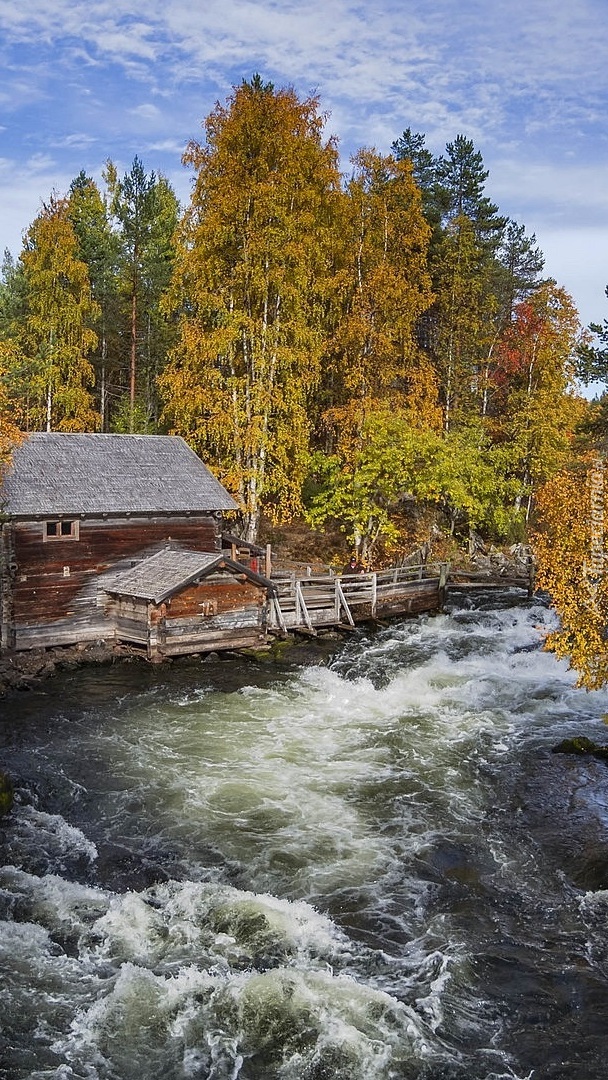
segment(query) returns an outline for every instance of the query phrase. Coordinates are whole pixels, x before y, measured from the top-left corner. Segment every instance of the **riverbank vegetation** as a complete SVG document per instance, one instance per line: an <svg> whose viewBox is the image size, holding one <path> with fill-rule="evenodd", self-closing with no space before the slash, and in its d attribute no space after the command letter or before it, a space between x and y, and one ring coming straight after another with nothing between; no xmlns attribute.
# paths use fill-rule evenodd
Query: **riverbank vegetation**
<svg viewBox="0 0 608 1080"><path fill-rule="evenodd" d="M215 107L183 157L193 176L191 202L182 209L168 181L136 159L123 177L109 160L100 186L83 171L64 194L52 193L27 231L19 257L5 253L0 284L0 455L5 458L19 430L178 432L197 450L240 503L242 536L254 541L262 524L306 520L311 527L339 534L364 562L394 559L437 533L466 540L475 534L506 545L526 540L531 525L540 526L538 548L545 570L544 583L564 599L582 571L586 540L572 559L577 527L585 517L587 483L574 482L606 428L605 403L591 404L580 395L580 382L605 377L606 355L581 327L572 299L561 285L543 275L544 260L533 233L501 213L486 191L488 173L471 140L458 133L439 157L428 151L423 134L408 128L395 138L389 155L366 147L355 154L345 176L318 98L300 99L292 88L277 89L256 75ZM564 585L558 569L562 557L575 575ZM555 645L573 652L569 629ZM607 324L593 328L606 344Z"/></svg>

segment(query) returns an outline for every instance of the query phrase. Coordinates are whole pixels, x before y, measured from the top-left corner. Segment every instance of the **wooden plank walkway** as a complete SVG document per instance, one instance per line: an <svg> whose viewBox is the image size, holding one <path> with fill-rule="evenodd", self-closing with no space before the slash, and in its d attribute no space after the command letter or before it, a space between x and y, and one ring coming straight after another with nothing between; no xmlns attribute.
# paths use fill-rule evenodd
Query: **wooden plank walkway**
<svg viewBox="0 0 608 1080"><path fill-rule="evenodd" d="M445 594L448 567L445 563L435 567L417 566L405 566L374 572L356 574L300 576L294 573L274 573L271 580L275 590L269 604L267 627L270 632L281 633L295 631L315 635L319 628L337 627L350 630L358 623L402 615L441 610Z"/></svg>

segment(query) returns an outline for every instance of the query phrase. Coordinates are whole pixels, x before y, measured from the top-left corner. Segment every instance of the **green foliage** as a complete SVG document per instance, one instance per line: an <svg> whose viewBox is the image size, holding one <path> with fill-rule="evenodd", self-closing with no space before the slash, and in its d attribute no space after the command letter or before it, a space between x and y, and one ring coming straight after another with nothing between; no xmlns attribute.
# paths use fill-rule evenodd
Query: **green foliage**
<svg viewBox="0 0 608 1080"><path fill-rule="evenodd" d="M15 337L19 347L18 361L26 361L27 380L17 389L17 407L22 425L28 429L65 430L94 430L99 423L91 392L95 374L87 356L96 345L96 335L91 325L98 313L98 307L92 296L87 267L78 257L78 243L69 217L67 200L53 196L28 231L21 260L26 300L26 315L15 327Z"/></svg>
<svg viewBox="0 0 608 1080"><path fill-rule="evenodd" d="M308 509L308 522L317 527L330 520L337 522L364 559L368 558L380 538L394 542L397 538L396 514L415 502L431 504L442 510L452 532L458 528L486 529L496 536L504 536L516 528L519 513L513 504L519 486L509 474L509 455L501 448L490 447L479 429L445 434L412 426L411 417L406 412L376 412L366 419L360 450L351 460L317 454L312 461L316 487Z"/></svg>
<svg viewBox="0 0 608 1080"><path fill-rule="evenodd" d="M145 400L136 400L132 405L129 394L125 394L119 400L114 408L112 416L111 431L120 434L157 434L157 424L155 419L150 413Z"/></svg>
<svg viewBox="0 0 608 1080"><path fill-rule="evenodd" d="M119 394L122 383L121 372L122 326L118 272L121 244L120 234L112 229L107 203L92 179L82 171L70 186L68 213L77 238L79 258L87 265L92 295L98 306L98 314L91 326L97 336L97 343L90 358L95 371L96 397L101 418L101 430L107 430L113 402Z"/></svg>
<svg viewBox="0 0 608 1080"><path fill-rule="evenodd" d="M420 432L411 427L407 414L391 413L373 413L366 421L362 433L361 447L352 460L318 454L313 457L313 471L318 487L306 514L312 527L318 527L331 520L337 523L365 562L370 558L379 539L395 542L398 535L392 515L407 500L415 497L419 471L426 466L433 453L438 437L435 433L428 431Z"/></svg>
<svg viewBox="0 0 608 1080"><path fill-rule="evenodd" d="M608 382L608 320L604 319L603 324L591 323L589 329L599 340L601 345L594 345L587 335L579 344L575 360L577 378L587 385L595 381ZM604 291L608 298L608 286Z"/></svg>
<svg viewBox="0 0 608 1080"><path fill-rule="evenodd" d="M20 324L25 319L27 308L27 288L24 276L22 264L14 259L9 251L5 249L2 265L0 284L0 340L7 340L16 335Z"/></svg>
<svg viewBox="0 0 608 1080"><path fill-rule="evenodd" d="M160 410L157 393L157 378L164 368L168 351L174 340L174 332L161 311L161 300L169 287L175 255L174 239L178 220L178 201L166 179L153 173L146 174L142 162L136 157L129 172L119 179L114 163L107 162L105 176L110 198L109 213L118 230L119 243L116 263L115 286L119 298L118 319L121 330L122 351L119 358L121 372L119 397L125 389L129 396L131 413L130 428L135 431L137 398L145 397L147 410L157 423Z"/></svg>

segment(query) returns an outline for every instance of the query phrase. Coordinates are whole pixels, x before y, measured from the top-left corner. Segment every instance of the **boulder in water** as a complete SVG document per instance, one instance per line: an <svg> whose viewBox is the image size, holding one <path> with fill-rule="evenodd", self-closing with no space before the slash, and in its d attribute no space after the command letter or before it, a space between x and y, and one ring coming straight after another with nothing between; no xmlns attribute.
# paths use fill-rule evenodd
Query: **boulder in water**
<svg viewBox="0 0 608 1080"><path fill-rule="evenodd" d="M0 771L0 818L9 813L12 807L13 803L14 794L12 781L8 775Z"/></svg>
<svg viewBox="0 0 608 1080"><path fill-rule="evenodd" d="M553 753L561 753L592 756L598 759L608 762L608 746L601 746L595 743L589 738L582 736L579 736L564 740L553 748Z"/></svg>

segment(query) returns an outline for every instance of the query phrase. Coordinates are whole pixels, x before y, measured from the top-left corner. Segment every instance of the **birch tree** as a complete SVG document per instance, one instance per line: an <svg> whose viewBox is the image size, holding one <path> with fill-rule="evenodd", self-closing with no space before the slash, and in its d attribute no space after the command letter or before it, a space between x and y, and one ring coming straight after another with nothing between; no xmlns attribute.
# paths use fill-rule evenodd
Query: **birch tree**
<svg viewBox="0 0 608 1080"><path fill-rule="evenodd" d="M9 460L13 447L21 440L21 433L15 422L15 412L8 388L8 384L10 376L10 370L15 361L16 346L12 341L0 341L0 477L3 468Z"/></svg>
<svg viewBox="0 0 608 1080"><path fill-rule="evenodd" d="M53 195L28 230L21 258L25 287L27 312L22 324L19 346L32 365L28 389L31 403L28 412L28 427L33 429L85 431L98 429L100 418L94 407L92 392L94 372L88 357L98 340L90 325L98 314L98 306L92 297L87 267L77 256L77 240L68 215L68 201Z"/></svg>
<svg viewBox="0 0 608 1080"><path fill-rule="evenodd" d="M608 486L605 481L605 460L601 454L590 450L576 462L547 481L538 494L539 527L533 541L538 563L537 581L540 587L548 591L559 617L559 626L548 637L546 646L562 658L566 658L578 675L578 684L590 690L603 688L608 682L608 644L606 630L608 622L608 584L605 529L608 509Z"/></svg>
<svg viewBox="0 0 608 1080"><path fill-rule="evenodd" d="M432 301L427 259L430 230L424 219L420 194L408 163L379 155L374 150L362 150L353 158L354 170L344 198L341 222L342 252L334 286L338 309L328 351L328 362L325 377L328 405L323 420L333 434L332 444L343 454L358 450L365 421L375 410L408 409L414 426L435 426L440 419L437 404L437 386L430 364L418 346L416 332L418 319Z"/></svg>
<svg viewBox="0 0 608 1080"><path fill-rule="evenodd" d="M309 432L308 403L318 379L323 342L324 295L328 282L332 208L341 191L334 141L323 141L324 120L315 97L300 101L291 88L276 90L256 77L236 88L225 105L218 104L205 122L205 141L191 143L183 160L196 172L192 198L181 225L170 307L178 319L179 339L160 381L165 403L165 415L173 430L187 437L215 467L224 483L240 500L246 539L255 539L262 508L278 520L300 509L300 494L308 457Z"/></svg>
<svg viewBox="0 0 608 1080"><path fill-rule="evenodd" d="M516 306L514 321L501 342L495 379L502 377L502 386L498 388L493 423L493 438L509 446L515 475L520 485L519 500L528 520L535 491L567 463L575 431L585 414L586 406L577 391L575 381L575 357L581 329L577 311L570 295L553 281L547 281L526 300Z"/></svg>

